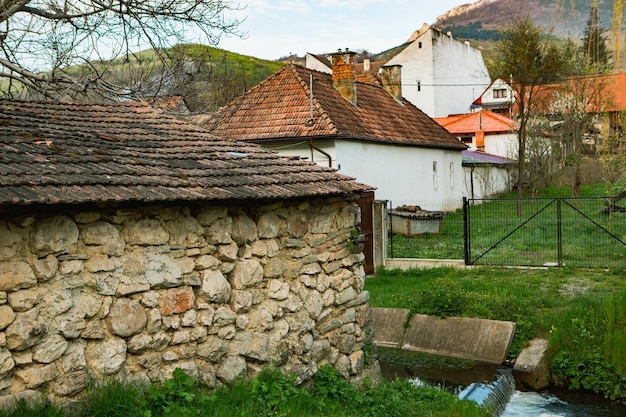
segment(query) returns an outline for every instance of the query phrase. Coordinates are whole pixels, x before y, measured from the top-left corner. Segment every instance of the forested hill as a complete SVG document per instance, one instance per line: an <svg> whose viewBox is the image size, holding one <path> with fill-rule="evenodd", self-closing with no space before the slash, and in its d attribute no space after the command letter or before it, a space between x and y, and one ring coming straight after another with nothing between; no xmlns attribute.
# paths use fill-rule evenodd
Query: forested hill
<svg viewBox="0 0 626 417"><path fill-rule="evenodd" d="M452 31L456 38L484 40L493 40L497 30L501 29L512 23L517 19L528 17L539 27L560 37L566 37L581 38L587 22L590 16L591 0L479 0L471 3L460 5L439 17L434 24L441 27L446 31ZM610 29L611 25L613 0L599 0L599 8L601 25L606 29Z"/></svg>

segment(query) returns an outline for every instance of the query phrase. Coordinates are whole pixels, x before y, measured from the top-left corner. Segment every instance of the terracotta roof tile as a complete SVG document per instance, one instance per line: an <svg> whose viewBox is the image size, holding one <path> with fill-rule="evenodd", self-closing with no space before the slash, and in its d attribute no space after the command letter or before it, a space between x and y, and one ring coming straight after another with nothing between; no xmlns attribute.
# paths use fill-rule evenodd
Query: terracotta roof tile
<svg viewBox="0 0 626 417"><path fill-rule="evenodd" d="M454 115L443 118L435 118L434 120L454 135L468 134L472 134L480 130L484 131L486 134L495 133L511 132L517 130L518 123L514 120L506 116L488 111L484 110L477 112L459 115Z"/></svg>
<svg viewBox="0 0 626 417"><path fill-rule="evenodd" d="M280 139L330 137L405 144L417 146L437 147L462 150L466 147L428 116L404 99L400 103L377 84L357 82L357 105L353 106L333 87L331 75L291 64L271 76L228 105L208 121L205 126L216 135L233 140L248 140L258 142L270 139ZM313 101L310 94L310 76L313 80ZM309 125L307 121L311 120L311 109L313 124Z"/></svg>
<svg viewBox="0 0 626 417"><path fill-rule="evenodd" d="M39 203L47 204L122 201L145 201L253 199L276 199L353 193L372 189L330 169L302 161L284 158L257 145L218 139L200 128L166 115L144 103L93 104L60 102L0 100L0 205Z"/></svg>

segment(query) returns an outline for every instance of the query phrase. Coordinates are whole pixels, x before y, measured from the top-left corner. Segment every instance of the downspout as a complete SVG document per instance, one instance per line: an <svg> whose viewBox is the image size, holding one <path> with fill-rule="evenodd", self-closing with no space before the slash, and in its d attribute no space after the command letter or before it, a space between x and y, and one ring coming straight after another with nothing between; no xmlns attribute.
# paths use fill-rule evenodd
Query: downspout
<svg viewBox="0 0 626 417"><path fill-rule="evenodd" d="M326 152L319 148L313 145L313 141L312 138L309 138L308 141L310 148L319 152L328 158L328 161L329 165L328 166L332 168L332 156Z"/></svg>
<svg viewBox="0 0 626 417"><path fill-rule="evenodd" d="M473 199L475 198L474 191L474 173L475 167L473 164L470 169L470 180L471 198Z"/></svg>
<svg viewBox="0 0 626 417"><path fill-rule="evenodd" d="M313 115L313 75L314 74L310 73L310 120L304 125L311 126L314 124ZM332 156L326 152L319 148L313 145L313 141L312 138L308 138L308 143L311 149L319 152L328 158L328 166L332 168Z"/></svg>

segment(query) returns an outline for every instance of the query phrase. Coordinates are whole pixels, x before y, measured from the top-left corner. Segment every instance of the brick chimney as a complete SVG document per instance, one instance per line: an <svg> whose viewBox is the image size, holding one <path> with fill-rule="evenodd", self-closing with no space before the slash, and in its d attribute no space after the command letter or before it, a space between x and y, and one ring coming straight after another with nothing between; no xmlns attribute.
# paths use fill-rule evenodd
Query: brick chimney
<svg viewBox="0 0 626 417"><path fill-rule="evenodd" d="M332 70L332 77L333 87L347 100L355 106L357 105L356 76L354 65L354 58L357 53L349 51L347 48L343 52L340 50L336 53L331 54Z"/></svg>
<svg viewBox="0 0 626 417"><path fill-rule="evenodd" d="M397 100L402 101L401 69L401 65L390 65L381 67L380 77L381 77L383 88Z"/></svg>

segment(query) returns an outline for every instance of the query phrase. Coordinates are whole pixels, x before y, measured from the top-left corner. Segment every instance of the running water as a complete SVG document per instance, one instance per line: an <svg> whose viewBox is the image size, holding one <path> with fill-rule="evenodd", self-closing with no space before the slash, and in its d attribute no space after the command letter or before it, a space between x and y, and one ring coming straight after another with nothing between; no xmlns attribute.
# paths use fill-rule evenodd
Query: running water
<svg viewBox="0 0 626 417"><path fill-rule="evenodd" d="M501 411L500 417L626 417L626 405L611 403L596 395L589 393L553 389L549 392L522 392L515 389L515 385L504 384L508 379L502 379L499 384L495 384L502 393L499 401L505 405ZM495 381L502 377L504 370L485 365L472 369L442 369L406 367L381 362L383 376L389 379L400 377L412 380L415 384L445 387L447 391L455 393L460 396L464 391L468 391L465 395L469 396L469 388L475 384L474 392L475 398L480 398L478 392L488 396L494 382L488 381ZM474 381L484 381L478 384Z"/></svg>
<svg viewBox="0 0 626 417"><path fill-rule="evenodd" d="M497 417L501 416L511 398L515 392L515 380L510 370L501 370L495 381L488 383L472 383L459 394L459 398L463 400L470 400L475 402L481 406L490 409L493 417Z"/></svg>
<svg viewBox="0 0 626 417"><path fill-rule="evenodd" d="M626 415L626 406L622 405L606 403L572 403L564 400L550 393L524 392L516 391L509 403L500 417L622 417Z"/></svg>

